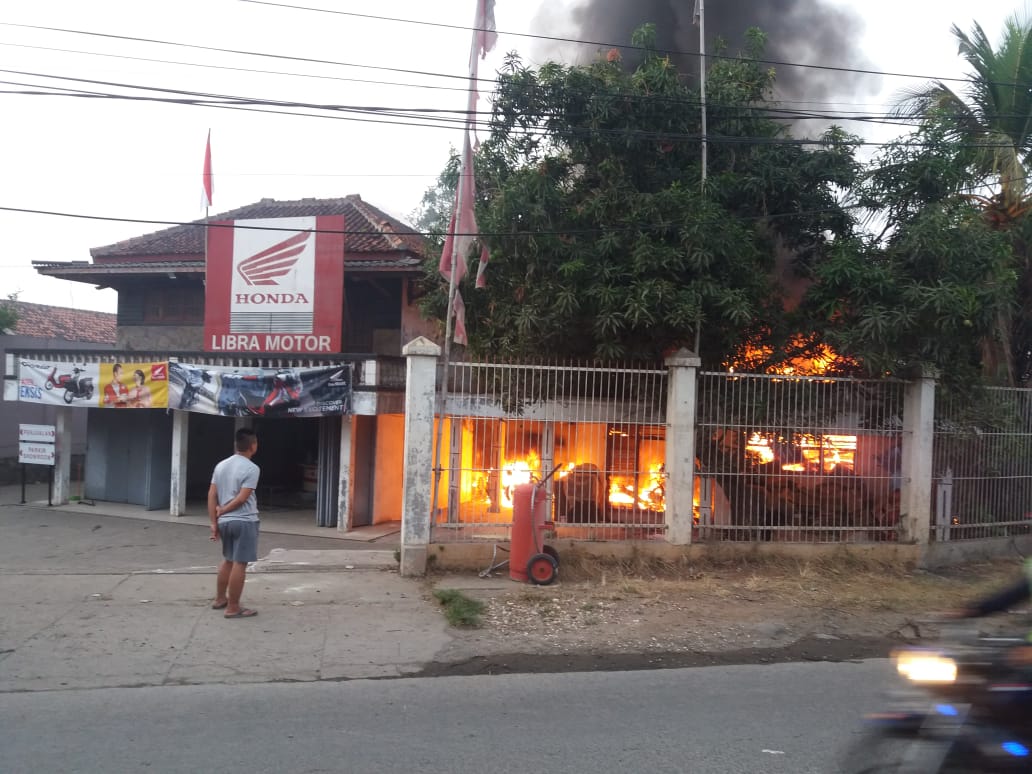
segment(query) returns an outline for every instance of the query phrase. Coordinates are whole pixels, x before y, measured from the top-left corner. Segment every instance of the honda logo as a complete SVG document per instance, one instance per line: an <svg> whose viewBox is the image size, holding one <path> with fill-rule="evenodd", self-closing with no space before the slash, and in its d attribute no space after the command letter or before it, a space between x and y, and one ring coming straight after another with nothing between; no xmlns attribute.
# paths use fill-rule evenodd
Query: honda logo
<svg viewBox="0 0 1032 774"><path fill-rule="evenodd" d="M242 261L236 270L248 285L255 286L278 285L277 279L288 274L297 262L312 232L300 232Z"/></svg>

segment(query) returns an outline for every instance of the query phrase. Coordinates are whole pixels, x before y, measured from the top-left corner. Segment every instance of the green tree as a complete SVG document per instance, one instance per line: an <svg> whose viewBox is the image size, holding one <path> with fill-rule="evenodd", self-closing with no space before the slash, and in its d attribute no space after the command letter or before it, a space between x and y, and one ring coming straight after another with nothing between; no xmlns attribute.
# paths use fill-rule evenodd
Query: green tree
<svg viewBox="0 0 1032 774"><path fill-rule="evenodd" d="M898 108L899 115L920 118L923 131L938 134L943 145L952 142L949 171L932 159L930 163L944 173L937 183L979 204L985 221L993 228L1010 234L1011 266L1018 278L1011 306L998 308L995 327L981 339L983 374L990 379L1011 384L1028 381L1032 374L1032 263L1029 185L1027 170L1032 153L1032 19L1022 19L1015 15L1006 21L999 47L994 48L981 26L975 23L970 36L954 25L953 31L961 55L970 66L970 84L961 94L939 81L910 93Z"/></svg>
<svg viewBox="0 0 1032 774"><path fill-rule="evenodd" d="M899 115L930 120L947 128L951 138L970 146L967 159L978 174L997 177L1000 189L1000 202L1005 209L1021 202L1029 189L1026 170L1032 151L1032 18L1022 19L1015 15L1006 21L999 49L994 48L981 26L975 23L970 36L954 24L952 32L958 43L959 52L971 68L969 85L962 94L942 82L936 82L907 94L898 111Z"/></svg>
<svg viewBox="0 0 1032 774"><path fill-rule="evenodd" d="M18 293L13 293L8 295L6 301L0 302L0 333L13 331L16 326L18 319L17 310L14 303L17 301Z"/></svg>
<svg viewBox="0 0 1032 774"><path fill-rule="evenodd" d="M471 346L479 355L542 355L651 359L680 346L694 347L696 331L701 326L701 354L708 365L720 365L747 343L772 342L777 352L793 332L784 278L821 262L836 237L849 235L853 222L838 203L838 190L852 185L858 170L853 139L833 129L813 151L793 142L784 125L768 117L774 74L754 63L762 55L763 35L753 30L743 58L718 61L709 71L710 176L704 192L700 185L700 100L667 58L648 50L637 68L628 71L613 53L587 66L544 65L534 71L510 55L493 96L492 128L477 157L478 220L491 254L487 289L464 292ZM442 282L428 302L438 316L444 313ZM651 46L652 31L645 27L635 35L635 44ZM437 266L434 259L427 264L432 279Z"/></svg>

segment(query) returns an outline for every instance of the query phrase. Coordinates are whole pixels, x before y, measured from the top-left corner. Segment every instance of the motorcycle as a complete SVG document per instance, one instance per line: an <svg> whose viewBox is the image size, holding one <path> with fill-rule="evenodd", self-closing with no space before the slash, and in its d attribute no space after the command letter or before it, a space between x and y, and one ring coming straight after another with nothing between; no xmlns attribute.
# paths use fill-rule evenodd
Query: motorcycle
<svg viewBox="0 0 1032 774"><path fill-rule="evenodd" d="M63 375L59 377L62 381L56 384L64 387L65 391L63 395L63 399L66 404L71 404L75 398L84 398L88 400L92 398L94 392L93 379L89 377L80 376L84 369L74 368L72 375ZM50 384L49 378L47 383Z"/></svg>
<svg viewBox="0 0 1032 774"><path fill-rule="evenodd" d="M840 770L847 774L904 773L1018 772L1032 770L1032 728L1028 722L1032 711L1032 646L1023 637L956 637L938 648L908 647L899 649L892 655L898 675L904 681L887 710L867 716L867 733L850 749Z"/></svg>
<svg viewBox="0 0 1032 774"><path fill-rule="evenodd" d="M57 375L57 366L55 365L52 369L46 380L45 385L45 390L51 390L55 388L61 389L65 389L70 381L74 378L74 374L69 373Z"/></svg>

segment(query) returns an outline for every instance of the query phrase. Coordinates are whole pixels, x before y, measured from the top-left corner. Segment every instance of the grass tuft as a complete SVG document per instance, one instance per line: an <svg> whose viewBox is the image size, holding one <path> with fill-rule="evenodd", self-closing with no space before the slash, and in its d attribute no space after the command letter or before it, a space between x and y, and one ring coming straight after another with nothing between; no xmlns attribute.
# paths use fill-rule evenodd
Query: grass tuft
<svg viewBox="0 0 1032 774"><path fill-rule="evenodd" d="M459 628L479 628L482 624L481 616L485 608L484 603L467 596L460 591L452 589L438 589L433 592L434 597L438 600L444 609L445 616L451 626Z"/></svg>

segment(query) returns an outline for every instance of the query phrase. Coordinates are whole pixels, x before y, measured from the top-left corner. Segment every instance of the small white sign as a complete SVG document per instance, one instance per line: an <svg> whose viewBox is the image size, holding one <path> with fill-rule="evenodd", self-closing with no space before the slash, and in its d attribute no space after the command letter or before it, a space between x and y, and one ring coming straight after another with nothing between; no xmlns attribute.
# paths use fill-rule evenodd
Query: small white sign
<svg viewBox="0 0 1032 774"><path fill-rule="evenodd" d="M55 445L51 443L40 443L21 441L19 443L19 463L55 466Z"/></svg>
<svg viewBox="0 0 1032 774"><path fill-rule="evenodd" d="M19 442L32 442L53 444L56 440L56 427L52 425L26 424L19 424Z"/></svg>

